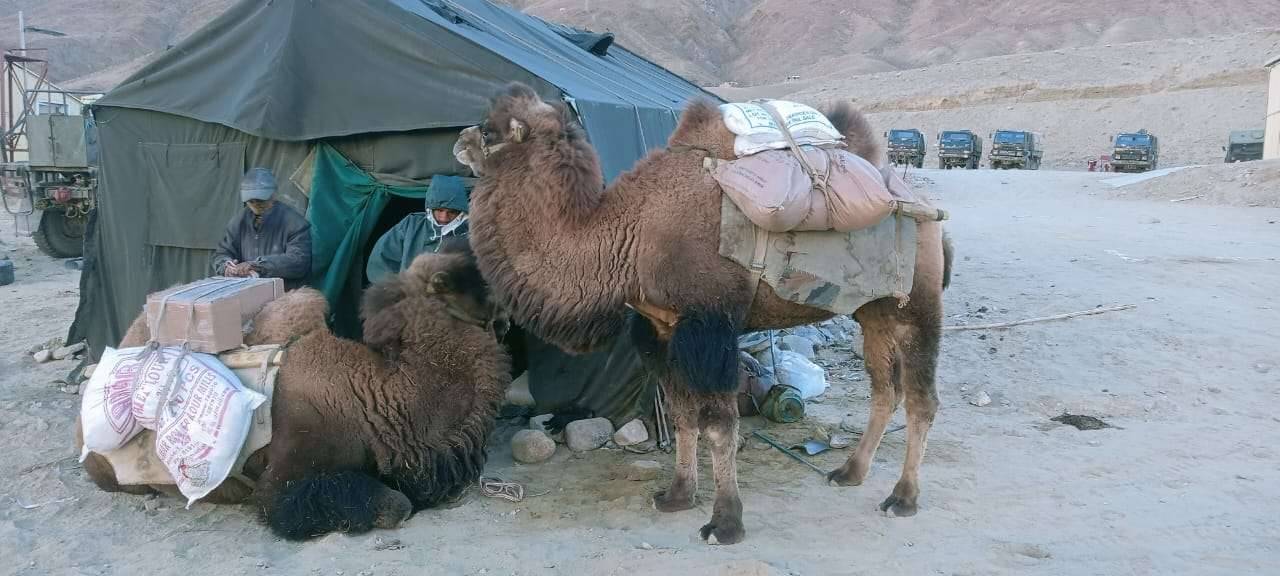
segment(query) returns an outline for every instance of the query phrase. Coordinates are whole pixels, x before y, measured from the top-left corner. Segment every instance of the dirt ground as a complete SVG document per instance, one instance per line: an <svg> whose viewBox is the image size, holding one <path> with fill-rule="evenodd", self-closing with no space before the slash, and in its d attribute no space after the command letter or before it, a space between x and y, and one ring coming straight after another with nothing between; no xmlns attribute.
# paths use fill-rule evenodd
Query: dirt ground
<svg viewBox="0 0 1280 576"><path fill-rule="evenodd" d="M17 266L18 283L0 291L0 574L28 575L181 575L652 574L927 574L1234 575L1267 573L1280 564L1280 419L1274 407L1280 403L1280 209L1119 197L1098 173L921 170L911 173L954 218L948 224L958 250L955 280L946 297L948 324L979 324L1133 303L1131 310L1001 330L947 332L939 371L942 406L922 470L920 515L889 519L875 510L895 482L905 449L901 432L888 435L864 487L829 488L818 474L749 439L739 459L748 540L734 547L706 547L696 531L709 518L711 484L705 454L699 509L670 515L653 512L648 499L671 475L672 456L601 451L575 456L562 447L550 464L513 465L506 441L515 429L505 425L493 443L487 474L524 483L529 497L521 504L486 498L473 489L453 508L420 512L401 529L358 536L333 535L300 545L271 537L247 508L105 494L89 484L71 449L71 429L79 399L51 384L73 366L67 361L37 366L24 351L65 332L76 305L76 273L41 256L4 221L0 236ZM822 355L836 377L803 424L784 426L746 418L743 432L763 428L781 441L801 441L814 427L866 422L868 386L847 346ZM637 459L656 459L665 466L660 481L626 481L624 465ZM1066 412L1102 418L1111 428L1083 431L1049 420ZM847 449L813 457L824 469L839 466ZM985 392L993 401L982 408L969 402Z"/></svg>

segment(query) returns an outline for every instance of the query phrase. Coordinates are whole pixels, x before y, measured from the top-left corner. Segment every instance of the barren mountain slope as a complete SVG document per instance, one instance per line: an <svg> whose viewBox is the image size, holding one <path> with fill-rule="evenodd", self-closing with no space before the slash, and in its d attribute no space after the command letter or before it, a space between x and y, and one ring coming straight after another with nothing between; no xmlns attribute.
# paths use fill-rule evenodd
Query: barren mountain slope
<svg viewBox="0 0 1280 576"><path fill-rule="evenodd" d="M549 19L601 31L614 31L620 43L706 85L735 82L745 85L777 82L795 74L807 78L837 71L848 74L904 69L999 55L1147 40L1243 32L1280 21L1280 3L1272 0L1181 0L1159 3L1093 0L1024 2L1013 0L904 0L899 2L840 0L506 0L514 6ZM235 0L0 0L0 47L17 47L17 10L25 10L27 25L66 33L66 37L53 37L33 32L28 34L29 47L49 48L54 80L69 80L129 62L172 45L233 4ZM98 83L118 79L116 75L100 77Z"/></svg>
<svg viewBox="0 0 1280 576"><path fill-rule="evenodd" d="M0 49L19 47L17 11L22 9L27 26L57 31L67 36L57 37L35 32L27 32L27 48L46 48L50 66L50 77L55 81L64 81L132 61L176 43L204 25L233 4L236 0L0 0ZM112 86L95 86L94 89L106 89Z"/></svg>

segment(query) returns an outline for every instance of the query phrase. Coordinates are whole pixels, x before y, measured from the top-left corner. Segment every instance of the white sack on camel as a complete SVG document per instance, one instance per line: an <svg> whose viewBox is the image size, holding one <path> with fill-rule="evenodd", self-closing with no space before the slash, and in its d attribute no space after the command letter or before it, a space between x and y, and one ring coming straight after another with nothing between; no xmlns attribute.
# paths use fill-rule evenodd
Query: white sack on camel
<svg viewBox="0 0 1280 576"><path fill-rule="evenodd" d="M724 104L719 106L726 126L735 136L735 154L740 158L766 150L784 149L789 146L785 136L769 111L759 104L748 102ZM843 141L843 136L824 115L807 105L781 100L768 100L770 104L777 110L798 145L833 146Z"/></svg>
<svg viewBox="0 0 1280 576"><path fill-rule="evenodd" d="M238 377L213 355L188 352L176 347L149 346L116 350L108 346L87 385L80 409L85 443L81 461L92 451L106 455L126 445L145 428L156 432L155 452L190 505L210 492L226 479L236 464L249 432L255 410L266 401L267 397L242 385Z"/></svg>

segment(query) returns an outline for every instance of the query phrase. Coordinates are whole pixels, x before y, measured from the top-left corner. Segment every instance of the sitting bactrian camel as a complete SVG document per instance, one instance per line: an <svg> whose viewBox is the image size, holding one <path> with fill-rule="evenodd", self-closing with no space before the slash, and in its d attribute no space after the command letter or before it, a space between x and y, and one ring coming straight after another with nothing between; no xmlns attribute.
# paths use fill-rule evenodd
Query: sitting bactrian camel
<svg viewBox="0 0 1280 576"><path fill-rule="evenodd" d="M307 288L291 291L266 306L255 318L253 331L246 337L247 344L288 343L273 393L271 443L249 457L243 473L256 482L252 494L274 533L289 539L303 539L334 531L358 532L397 526L413 512L447 501L477 480L486 460L485 444L495 425L497 409L510 383L509 359L488 326L493 313L484 284L470 256L464 252L420 255L408 270L372 286L362 302L365 344L338 338L326 326L327 303L321 293ZM119 486L110 462L94 453L84 463L90 478L103 490L145 493L158 489L173 493L173 486ZM239 502L251 492L233 476L205 498L214 503ZM143 345L149 338L144 314L130 328L120 347ZM77 424L77 451L82 443Z"/></svg>
<svg viewBox="0 0 1280 576"><path fill-rule="evenodd" d="M697 443L701 432L710 440L715 491L712 518L699 532L712 543L738 543L745 535L734 460L738 438L736 338L745 331L787 327L826 320L831 313L782 300L764 283L753 289L747 269L719 255L722 190L703 168L704 156L733 159L733 134L724 126L718 107L706 100L689 103L666 149L654 151L606 188L596 153L564 104L543 102L528 86L514 84L494 98L484 123L463 133L455 150L480 178L471 198L471 242L484 278L516 324L571 352L590 350L624 328L627 307L636 309L630 328L649 366L659 371L676 429L676 470L671 486L653 497L656 509L669 512L693 508L697 482ZM942 293L950 262L940 223L920 223L913 285L905 309L890 298L869 302L853 314L864 330L864 352L873 392L870 421L854 455L828 478L841 486L861 484L894 410L905 399L908 418L908 445L902 476L881 509L902 517L917 513L918 470L937 407L935 372L941 329ZM868 121L846 104L826 112L854 152L876 164L883 162Z"/></svg>

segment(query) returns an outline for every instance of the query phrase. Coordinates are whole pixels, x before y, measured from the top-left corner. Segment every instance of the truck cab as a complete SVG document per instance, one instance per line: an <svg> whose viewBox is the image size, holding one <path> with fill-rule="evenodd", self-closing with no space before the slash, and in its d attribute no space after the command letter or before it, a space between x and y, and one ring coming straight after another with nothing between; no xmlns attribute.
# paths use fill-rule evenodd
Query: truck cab
<svg viewBox="0 0 1280 576"><path fill-rule="evenodd" d="M894 165L907 165L921 168L926 154L924 136L918 129L893 129L886 133L888 158Z"/></svg>
<svg viewBox="0 0 1280 576"><path fill-rule="evenodd" d="M1265 138L1265 130L1258 129L1256 130L1239 130L1230 132L1228 144L1222 148L1226 153L1224 162L1228 163L1261 160L1263 156L1263 149Z"/></svg>
<svg viewBox="0 0 1280 576"><path fill-rule="evenodd" d="M983 143L982 139L970 130L961 130L959 131L942 131L938 137L939 169L949 169L953 167L961 167L969 169L978 169L982 155Z"/></svg>
<svg viewBox="0 0 1280 576"><path fill-rule="evenodd" d="M1040 140L1035 133L1026 131L1004 130L998 130L990 135L992 143L991 151L989 157L989 164L992 169L1007 169L1011 168L1037 170L1040 168L1043 152L1040 146Z"/></svg>
<svg viewBox="0 0 1280 576"><path fill-rule="evenodd" d="M1111 164L1115 172L1143 172L1155 169L1158 165L1159 151L1157 137L1149 133L1144 129L1134 133L1121 133L1113 138L1113 150L1111 156Z"/></svg>

